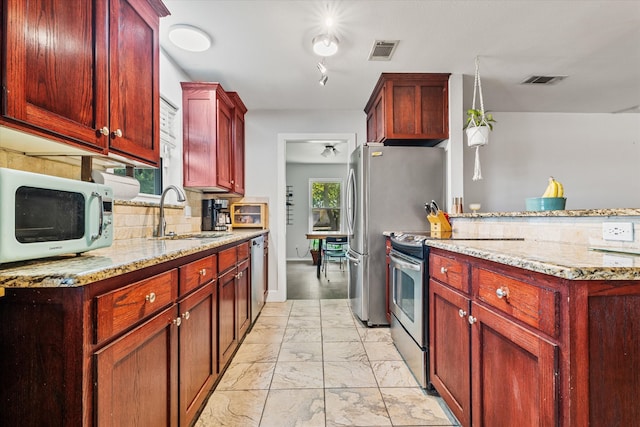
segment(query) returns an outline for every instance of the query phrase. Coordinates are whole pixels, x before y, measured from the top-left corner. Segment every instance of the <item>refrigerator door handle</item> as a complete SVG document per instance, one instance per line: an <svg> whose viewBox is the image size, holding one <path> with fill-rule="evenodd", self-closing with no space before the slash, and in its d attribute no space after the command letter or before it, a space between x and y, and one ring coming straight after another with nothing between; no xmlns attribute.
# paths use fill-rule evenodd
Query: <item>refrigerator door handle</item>
<svg viewBox="0 0 640 427"><path fill-rule="evenodd" d="M355 208L356 204L355 197L356 192L355 185L355 174L352 168L349 171L347 191L347 221L348 231L350 235L353 235L354 224L355 220Z"/></svg>
<svg viewBox="0 0 640 427"><path fill-rule="evenodd" d="M346 256L346 258L350 261L354 263L354 265L358 266L360 262L359 259L352 257L347 251Z"/></svg>

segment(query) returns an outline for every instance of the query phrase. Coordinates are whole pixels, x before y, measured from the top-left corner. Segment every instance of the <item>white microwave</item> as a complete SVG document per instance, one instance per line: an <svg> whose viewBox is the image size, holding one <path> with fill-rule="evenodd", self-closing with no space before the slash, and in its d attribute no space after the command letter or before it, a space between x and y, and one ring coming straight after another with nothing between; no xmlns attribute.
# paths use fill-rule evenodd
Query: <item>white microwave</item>
<svg viewBox="0 0 640 427"><path fill-rule="evenodd" d="M99 184L3 168L0 168L0 263L4 263L67 254L77 254L94 249L111 246L113 238L113 192L110 187Z"/></svg>

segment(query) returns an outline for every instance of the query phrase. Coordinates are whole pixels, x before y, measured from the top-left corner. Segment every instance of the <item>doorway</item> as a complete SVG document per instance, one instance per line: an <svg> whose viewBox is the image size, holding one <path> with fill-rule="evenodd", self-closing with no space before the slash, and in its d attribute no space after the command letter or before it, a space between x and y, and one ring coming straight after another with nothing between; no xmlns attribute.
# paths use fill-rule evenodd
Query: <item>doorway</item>
<svg viewBox="0 0 640 427"><path fill-rule="evenodd" d="M281 219L278 233L279 241L287 242L278 252L278 290L283 293L283 299L335 299L347 297L347 274L345 265L340 266L338 262L331 262L326 273L322 272L319 278L311 254L313 240L307 239L306 234L311 230L313 218L310 202L310 180L323 178L342 179L346 182L349 155L355 147L356 134L280 134L278 142L278 187L284 196L282 202L287 208ZM341 198L344 204L344 193Z"/></svg>

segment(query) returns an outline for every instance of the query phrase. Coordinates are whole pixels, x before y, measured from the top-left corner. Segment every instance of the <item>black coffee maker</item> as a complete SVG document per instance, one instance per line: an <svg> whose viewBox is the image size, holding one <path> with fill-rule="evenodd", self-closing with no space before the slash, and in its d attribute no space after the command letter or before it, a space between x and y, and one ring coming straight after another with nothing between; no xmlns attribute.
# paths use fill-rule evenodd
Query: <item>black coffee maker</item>
<svg viewBox="0 0 640 427"><path fill-rule="evenodd" d="M201 227L202 231L227 231L227 226L224 221L220 221L221 212L228 207L228 200L222 199L207 199L202 201L202 222Z"/></svg>

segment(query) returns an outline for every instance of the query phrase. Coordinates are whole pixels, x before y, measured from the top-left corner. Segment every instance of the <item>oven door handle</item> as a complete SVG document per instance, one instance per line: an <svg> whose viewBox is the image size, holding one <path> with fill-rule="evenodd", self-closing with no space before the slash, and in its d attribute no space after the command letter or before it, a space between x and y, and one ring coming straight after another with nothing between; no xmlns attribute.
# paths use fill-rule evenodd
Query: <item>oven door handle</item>
<svg viewBox="0 0 640 427"><path fill-rule="evenodd" d="M398 265L402 268L408 269L416 271L421 271L421 265L408 262L397 257L392 254L389 254L391 262L392 261Z"/></svg>

